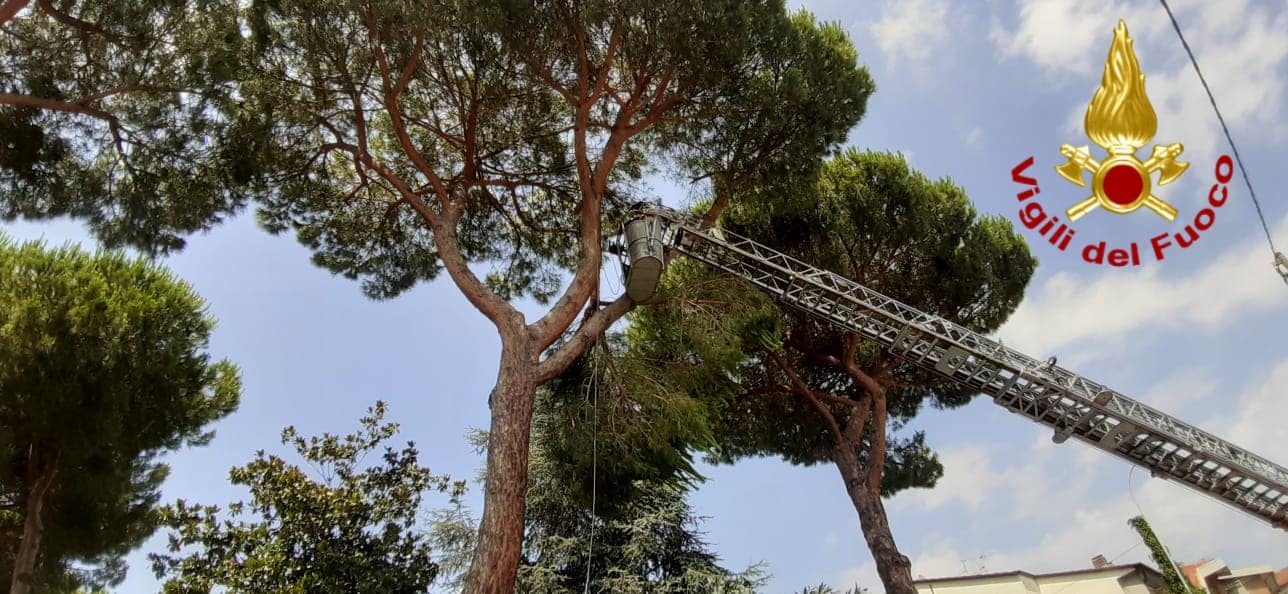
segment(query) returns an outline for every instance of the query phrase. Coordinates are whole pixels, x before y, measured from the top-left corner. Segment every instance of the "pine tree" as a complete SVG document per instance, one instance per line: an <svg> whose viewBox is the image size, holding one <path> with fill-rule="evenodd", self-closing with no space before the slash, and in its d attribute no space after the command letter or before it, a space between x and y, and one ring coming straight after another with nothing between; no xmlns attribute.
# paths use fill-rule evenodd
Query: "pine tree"
<svg viewBox="0 0 1288 594"><path fill-rule="evenodd" d="M842 28L788 12L783 0L482 2L454 0L292 0L70 3L8 1L0 17L7 34L37 27L40 34L3 37L8 78L26 85L8 117L33 139L2 168L12 187L31 191L0 193L0 214L30 218L70 215L88 221L101 238L157 251L180 248L184 235L215 225L253 200L264 228L294 233L320 266L359 281L371 297L390 298L444 273L496 328L502 341L497 381L490 395L489 479L469 593L510 594L521 554L531 418L538 387L563 372L606 329L635 305L625 296L599 308L603 234L636 197L645 172L669 173L700 181L715 194L710 218L752 186L792 187L816 173L818 162L861 118L873 84ZM120 136L158 151L120 149L114 122L147 124L140 132ZM84 181L43 198L67 165ZM513 302L529 296L547 308L531 321ZM105 83L79 87L80 60ZM119 36L145 44L138 48L112 45ZM36 183L18 178L34 170Z"/></svg>
<svg viewBox="0 0 1288 594"><path fill-rule="evenodd" d="M118 583L125 575L124 555L144 541L156 528L158 490L169 469L156 458L185 445L202 445L212 437L206 426L234 411L241 391L237 369L228 361L214 361L205 349L214 324L193 289L155 264L110 252L91 254L72 246L49 250L39 242L17 244L0 235L0 494L6 506L0 521L0 574L14 594L36 590L72 591L81 583L96 586Z"/></svg>
<svg viewBox="0 0 1288 594"><path fill-rule="evenodd" d="M666 273L659 303L633 315L625 357L641 363L619 365L629 371L621 382L633 402L671 402L689 421L666 435L686 449L706 452L715 461L729 463L747 457L774 455L796 464L832 463L840 473L887 592L914 594L909 560L897 550L881 499L905 488L933 486L943 469L920 432L900 435L900 430L925 405L952 407L964 405L974 394L971 390L905 363L858 334L844 331L778 304L750 284L688 260L676 260ZM877 292L980 333L998 328L1018 304L1036 264L1022 239L1002 217L979 217L962 189L948 180L933 181L912 170L900 156L850 150L827 163L816 186L789 193L755 193L729 207L721 227L853 280ZM643 440L639 448L656 448L659 440ZM661 450L675 447L662 441Z"/></svg>

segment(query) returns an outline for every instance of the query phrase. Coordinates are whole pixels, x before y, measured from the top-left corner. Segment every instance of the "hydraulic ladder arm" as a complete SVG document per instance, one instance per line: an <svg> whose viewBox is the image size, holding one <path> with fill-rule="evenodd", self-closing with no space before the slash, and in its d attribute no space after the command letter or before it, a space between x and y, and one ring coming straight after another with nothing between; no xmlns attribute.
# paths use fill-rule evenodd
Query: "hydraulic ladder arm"
<svg viewBox="0 0 1288 594"><path fill-rule="evenodd" d="M812 266L743 237L719 229L703 229L701 221L663 206L646 206L636 210L624 227L628 253L627 292L640 304L653 298L664 265L667 248L750 282L778 300L812 316L875 341L892 354L986 394L1006 409L1052 428L1057 444L1073 437L1149 470L1153 476L1176 481L1288 531L1288 469L1173 417L1049 362L1037 360L949 321L915 309L839 275Z"/></svg>

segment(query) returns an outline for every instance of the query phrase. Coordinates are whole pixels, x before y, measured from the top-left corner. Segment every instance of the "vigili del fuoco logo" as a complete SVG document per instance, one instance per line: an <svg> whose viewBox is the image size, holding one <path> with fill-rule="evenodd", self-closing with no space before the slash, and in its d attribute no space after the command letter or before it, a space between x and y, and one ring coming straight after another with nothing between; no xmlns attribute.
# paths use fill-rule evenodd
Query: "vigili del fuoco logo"
<svg viewBox="0 0 1288 594"><path fill-rule="evenodd" d="M1125 22L1118 21L1099 88L1094 93L1083 120L1086 136L1107 154L1100 159L1087 146L1062 145L1059 152L1067 161L1054 169L1060 176L1075 186L1086 188L1090 177L1090 195L1078 196L1062 211L1068 222L1062 222L1057 214L1049 214L1036 197L1041 192L1036 179L1024 174L1035 161L1032 155L1012 169L1012 180L1028 187L1017 193L1020 222L1062 251L1077 245L1084 262L1122 267L1142 265L1142 253L1161 262L1171 250L1189 248L1214 224L1216 212L1228 199L1227 183L1233 178L1233 160L1223 154L1212 168L1215 181L1208 193L1207 205L1185 221L1184 227L1150 237L1144 248L1135 240L1124 246L1101 240L1073 243L1076 233L1072 223L1096 216L1100 212L1116 215L1131 215L1144 211L1174 223L1180 214L1160 189L1184 174L1191 164L1177 160L1183 152L1182 143L1154 144L1148 159L1140 160L1136 153L1152 141L1157 131L1157 117L1145 91L1145 78L1134 53Z"/></svg>

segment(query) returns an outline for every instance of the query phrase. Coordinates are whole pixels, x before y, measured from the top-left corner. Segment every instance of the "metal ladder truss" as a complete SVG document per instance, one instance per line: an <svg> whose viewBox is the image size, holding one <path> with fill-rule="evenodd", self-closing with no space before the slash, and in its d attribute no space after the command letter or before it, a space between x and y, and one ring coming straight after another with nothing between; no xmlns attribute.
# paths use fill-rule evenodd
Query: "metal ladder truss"
<svg viewBox="0 0 1288 594"><path fill-rule="evenodd" d="M1149 470L1153 476L1174 480L1288 531L1288 469L1171 416L1047 361L1040 361L944 319L920 311L841 276L807 264L755 242L720 229L703 229L701 221L665 207L651 205L638 210L635 217L649 220L650 238L708 265L748 281L780 301L826 322L876 341L894 355L984 393L1006 409L1052 428L1057 444L1073 437Z"/></svg>

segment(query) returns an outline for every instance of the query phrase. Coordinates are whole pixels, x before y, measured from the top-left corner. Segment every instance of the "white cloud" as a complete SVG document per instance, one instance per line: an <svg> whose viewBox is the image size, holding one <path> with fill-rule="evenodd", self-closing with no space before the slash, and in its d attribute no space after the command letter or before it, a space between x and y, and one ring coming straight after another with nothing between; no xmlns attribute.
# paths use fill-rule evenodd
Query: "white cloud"
<svg viewBox="0 0 1288 594"><path fill-rule="evenodd" d="M1258 234L1247 239L1187 276L1162 278L1157 267L1149 267L1135 275L1105 274L1101 271L1076 275L1062 271L1031 292L999 333L1007 344L1036 355L1050 354L1085 341L1097 341L1100 352L1107 352L1106 346L1126 340L1131 333L1145 330L1187 327L1214 328L1235 319L1288 308L1282 280L1272 270L1264 239ZM1288 220L1286 216L1272 233L1276 237L1288 236Z"/></svg>
<svg viewBox="0 0 1288 594"><path fill-rule="evenodd" d="M1114 494L1107 497L1082 497L1075 503L1066 498L1048 502L1041 499L1048 485L1060 485L1072 475L1096 474L1113 476L1113 471L1100 470L1104 464L1071 466L1053 461L1026 478L1031 488L1016 492L1017 483L1004 480L984 495L990 505L969 513L976 518L976 529L958 529L953 536L936 535L917 546L902 545L906 555L911 550L913 576L920 578L1019 570L1036 573L1091 568L1090 558L1101 554L1116 564L1144 563L1155 566L1139 536L1127 524L1126 519L1143 514L1180 563L1219 556L1236 566L1281 562L1269 552L1286 550L1288 539L1283 533L1211 499L1138 470L1122 479ZM865 562L841 573L835 586L879 584L873 564ZM1017 498L1043 502L1041 515L1019 517L1009 507Z"/></svg>
<svg viewBox="0 0 1288 594"><path fill-rule="evenodd" d="M1013 465L1000 462L1014 457L1007 451L981 444L948 447L939 453L945 473L934 489L921 489L905 491L891 501L888 508L902 512L931 511L956 503L963 505L970 514L985 513L1001 505L1012 518L1040 518L1051 506L1066 503L1071 505L1080 500L1092 486L1089 480L1093 473L1071 473L1059 482L1044 483L1033 480L1058 459L1072 460L1083 466L1095 463L1094 452L1069 450L1053 443L1048 432L1043 431L1033 439L1023 458Z"/></svg>
<svg viewBox="0 0 1288 594"><path fill-rule="evenodd" d="M1139 399L1143 402L1155 406L1165 405L1170 408L1178 408L1202 401L1217 393L1218 382L1210 372L1206 373L1191 369L1183 369L1156 384Z"/></svg>
<svg viewBox="0 0 1288 594"><path fill-rule="evenodd" d="M1288 361L1283 361L1271 373L1269 379L1258 388L1248 393L1233 410L1239 411L1231 421L1213 424L1218 434L1227 436L1239 446L1270 456L1275 463L1287 463L1285 446L1288 442L1288 424L1284 424L1284 389L1288 384Z"/></svg>
<svg viewBox="0 0 1288 594"><path fill-rule="evenodd" d="M1026 57L1054 74L1077 74L1090 75L1098 72L1118 18L1125 19L1134 37L1160 29L1165 23L1166 15L1155 15L1156 9L1152 6L1147 9L1139 3L1131 5L1115 2L1080 2L1073 0L1029 0L1020 7L1018 28L1011 30L995 23L990 32L990 38L1004 57Z"/></svg>
<svg viewBox="0 0 1288 594"><path fill-rule="evenodd" d="M1146 76L1147 92L1159 119L1157 142L1184 142L1187 156L1200 156L1209 163L1228 148L1208 99L1166 15L1156 4L1113 2L1088 3L1071 0L1029 0L1020 6L1018 27L1012 31L994 23L990 36L1002 57L1023 57L1042 67L1048 76L1090 82L1085 92L1071 98L1070 113L1062 123L1065 131L1081 137L1083 116L1100 74L1117 19L1126 20ZM1234 0L1219 3L1187 0L1173 2L1174 12L1235 137L1274 141L1288 134L1288 125L1281 120L1288 83L1283 69L1288 62L1288 12L1273 13L1267 6L1250 6L1248 0Z"/></svg>
<svg viewBox="0 0 1288 594"><path fill-rule="evenodd" d="M1028 537L1017 543L998 542L981 531L960 539L940 539L932 548L913 558L914 574L927 577L940 577L982 573L982 568L962 561L984 556L988 572L1021 570L1035 573L1060 571L1092 567L1090 559L1096 555L1102 555L1118 564L1146 561L1148 556L1138 537L1126 524L1126 519L1139 514L1129 498L1119 497L1096 506L1084 505L1068 508L1052 508L1040 522L1025 522L1020 533ZM999 532L1016 526L998 509L996 525ZM1034 480L1059 480L1059 476L1048 475ZM1155 522L1159 520L1151 513L1148 517Z"/></svg>
<svg viewBox="0 0 1288 594"><path fill-rule="evenodd" d="M944 0L907 0L887 3L882 11L880 19L870 25L869 29L881 50L892 63L898 61L919 62L928 59L934 51L946 43L951 30L948 3Z"/></svg>
<svg viewBox="0 0 1288 594"><path fill-rule="evenodd" d="M910 501L928 510L937 509L955 500L960 500L972 508L978 508L989 489L990 474L979 470L989 468L990 458L989 448L982 445L972 445L943 452L939 455L946 472L934 489L921 489L909 492L908 496L895 500L900 504Z"/></svg>
<svg viewBox="0 0 1288 594"><path fill-rule="evenodd" d="M967 132L964 140L966 145L979 147L983 139L983 131L981 127L976 126Z"/></svg>
<svg viewBox="0 0 1288 594"><path fill-rule="evenodd" d="M1286 128L1280 116L1284 108L1286 78L1283 67L1288 63L1288 11L1271 16L1265 8L1250 8L1241 22L1229 24L1191 18L1194 30L1187 37L1225 119L1236 139L1273 140L1283 136ZM1155 142L1183 140L1188 154L1210 156L1209 161L1229 149L1207 95L1187 58L1171 71L1146 74L1147 91L1158 115L1160 137ZM1179 49L1179 42L1173 38L1170 42ZM1206 10L1205 14L1227 12Z"/></svg>

